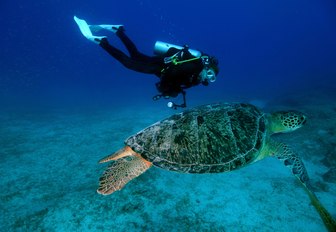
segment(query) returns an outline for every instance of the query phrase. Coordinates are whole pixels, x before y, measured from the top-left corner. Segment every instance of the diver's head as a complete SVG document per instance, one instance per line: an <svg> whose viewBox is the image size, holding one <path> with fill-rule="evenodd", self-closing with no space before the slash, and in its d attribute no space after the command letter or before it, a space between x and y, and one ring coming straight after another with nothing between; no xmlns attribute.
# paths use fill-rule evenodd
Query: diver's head
<svg viewBox="0 0 336 232"><path fill-rule="evenodd" d="M213 56L204 55L201 57L203 64L204 68L203 69L199 74L202 84L207 85L208 85L210 81L211 83L216 81L217 74L219 73L218 62L218 60Z"/></svg>

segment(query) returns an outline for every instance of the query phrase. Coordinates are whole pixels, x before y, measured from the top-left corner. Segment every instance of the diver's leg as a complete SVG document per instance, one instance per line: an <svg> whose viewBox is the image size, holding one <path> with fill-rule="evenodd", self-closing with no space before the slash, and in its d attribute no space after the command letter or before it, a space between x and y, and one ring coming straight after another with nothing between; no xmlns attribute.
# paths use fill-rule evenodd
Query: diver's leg
<svg viewBox="0 0 336 232"><path fill-rule="evenodd" d="M150 74L155 74L161 71L161 67L160 65L161 63L159 59L154 60L146 60L142 61L137 59L132 58L134 57L129 57L124 53L118 49L108 43L108 39L104 38L100 41L99 45L113 57L118 60L121 64L127 68L138 72Z"/></svg>
<svg viewBox="0 0 336 232"><path fill-rule="evenodd" d="M145 55L140 53L133 42L132 42L124 32L125 30L123 25L112 25L102 24L100 25L88 25L90 30L93 32L97 32L104 29L112 32L116 34L121 40L127 49L131 57L135 58L140 59L143 57L147 57Z"/></svg>
<svg viewBox="0 0 336 232"><path fill-rule="evenodd" d="M106 38L102 38L99 44L106 52L107 52L113 57L126 67L130 69L133 69L131 64L133 60L124 53L120 50L109 44L108 40Z"/></svg>
<svg viewBox="0 0 336 232"><path fill-rule="evenodd" d="M143 60L149 59L152 57L143 54L139 52L139 51L131 39L125 34L124 29L125 28L121 27L116 31L116 34L120 39L127 49L131 57L136 59Z"/></svg>
<svg viewBox="0 0 336 232"><path fill-rule="evenodd" d="M86 21L75 16L74 15L74 19L78 26L81 32L86 38L95 43L98 44L113 57L117 60L127 68L136 71L144 73L153 74L159 73L162 68L161 66L162 62L159 57L150 57L139 53L137 49L133 43L123 32L123 25L99 25L93 26L88 25ZM106 36L94 36L91 30L95 31L96 30L105 29L117 33L122 40L125 44L131 55L131 58L118 49L108 43Z"/></svg>

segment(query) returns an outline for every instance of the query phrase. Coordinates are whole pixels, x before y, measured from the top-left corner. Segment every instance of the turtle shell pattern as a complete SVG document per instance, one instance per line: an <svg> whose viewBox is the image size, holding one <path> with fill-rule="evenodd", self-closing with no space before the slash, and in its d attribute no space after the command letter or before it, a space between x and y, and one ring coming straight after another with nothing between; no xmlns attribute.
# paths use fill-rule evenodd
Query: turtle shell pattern
<svg viewBox="0 0 336 232"><path fill-rule="evenodd" d="M138 153L145 159L151 162L156 166L168 170L187 173L217 173L230 171L244 166L254 161L258 155L264 143L265 137L265 118L263 113L253 105L237 103L238 104L214 104L206 105L194 108L181 113L175 114L146 128L138 133L128 138L124 143Z"/></svg>

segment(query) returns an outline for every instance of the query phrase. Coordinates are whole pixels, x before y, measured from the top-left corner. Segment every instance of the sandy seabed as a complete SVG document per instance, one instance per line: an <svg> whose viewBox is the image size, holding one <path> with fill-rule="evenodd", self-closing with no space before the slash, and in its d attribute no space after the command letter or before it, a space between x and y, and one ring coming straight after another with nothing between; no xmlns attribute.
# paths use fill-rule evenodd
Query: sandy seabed
<svg viewBox="0 0 336 232"><path fill-rule="evenodd" d="M152 106L140 108L114 108L91 111L79 111L62 109L43 111L0 112L0 177L0 231L230 231L284 231L307 232L326 231L322 221L302 187L286 167L276 159L269 158L247 167L230 173L196 175L175 173L157 168L152 168L131 182L122 190L108 196L103 196L96 193L99 177L107 165L96 163L99 159L117 150L123 146L124 139L151 124L168 116L166 111L161 111ZM336 217L336 179L335 175L336 159L336 103L335 98L310 95L309 97L296 97L296 101L281 99L265 102L265 111L281 109L294 109L307 113L309 120L306 126L292 133L275 136L275 139L288 143L301 155L308 171L317 195L321 201L334 217Z"/></svg>

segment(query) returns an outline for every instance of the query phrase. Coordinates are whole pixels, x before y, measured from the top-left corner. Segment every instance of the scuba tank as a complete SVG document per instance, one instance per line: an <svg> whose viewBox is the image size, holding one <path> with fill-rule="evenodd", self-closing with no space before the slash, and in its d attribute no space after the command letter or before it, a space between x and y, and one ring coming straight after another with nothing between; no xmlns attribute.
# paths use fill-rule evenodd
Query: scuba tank
<svg viewBox="0 0 336 232"><path fill-rule="evenodd" d="M181 46L176 45L160 41L156 41L155 45L154 46L154 54L159 56L163 56L169 49L170 48L172 47L180 50L184 48ZM201 57L202 55L202 53L200 51L192 49L188 49L188 50L193 56L197 57Z"/></svg>

